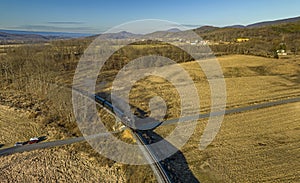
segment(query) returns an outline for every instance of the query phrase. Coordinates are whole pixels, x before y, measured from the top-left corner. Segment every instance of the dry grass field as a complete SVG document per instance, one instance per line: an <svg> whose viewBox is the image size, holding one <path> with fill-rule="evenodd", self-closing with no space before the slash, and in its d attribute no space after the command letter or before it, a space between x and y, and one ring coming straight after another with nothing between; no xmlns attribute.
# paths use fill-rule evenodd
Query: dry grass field
<svg viewBox="0 0 300 183"><path fill-rule="evenodd" d="M146 180L155 180L154 176L151 172L150 166L125 166L119 163L115 163L100 155L90 147L87 141L75 144L62 146L46 149L34 150L34 151L18 153L6 156L1 156L0 159L1 163L0 168L1 175L0 182L71 182L129 182L127 181L134 182L135 181L142 182ZM0 129L1 133L0 140L1 148L7 148L13 146L16 141L26 141L33 137L47 135L47 141L57 140L52 134L52 133L56 134L48 128L46 132L41 126L39 121L31 118L32 113L6 106L0 106ZM127 130L122 134L125 139L131 137ZM105 114L104 119L110 119L110 115ZM141 172L148 172L146 176ZM136 170L142 170L139 172Z"/></svg>
<svg viewBox="0 0 300 183"><path fill-rule="evenodd" d="M300 138L299 117L300 103L294 103L225 116L221 129L214 141L203 151L199 151L199 142L204 128L207 123L206 119L200 120L194 133L186 145L180 149L194 175L202 182L296 182L300 179L298 171L300 167L299 160ZM123 182L128 181L151 182L154 178L149 167L145 166L121 166L117 163L111 164L98 155L85 143L71 145L1 157L1 179L5 181L9 180L20 181L24 180L33 181L52 181L67 182L71 180L105 182ZM300 96L300 59L295 57L288 59L274 59L241 55L231 55L218 58L225 78L227 98L227 108L233 108ZM130 104L150 113L148 103L151 98L158 95L165 100L168 107L166 118L170 119L178 117L180 113L180 102L178 94L172 84L161 78L150 76L137 82L130 90ZM35 120L28 119L29 114L21 111L17 113L12 109L1 107L0 116L1 143L10 144L43 133L39 128ZM200 98L201 112L209 112L210 104L210 93L209 86L204 73L199 70L198 62L190 62L180 64L191 76L197 89ZM159 68L166 74L175 76L178 81L182 81L180 87L185 88L184 79L176 77L176 72L172 71L172 66ZM164 137L173 129L174 125L158 127L155 132ZM61 83L70 83L71 74L66 73L56 79ZM100 77L111 77L116 71L105 71ZM22 179L16 175L21 173ZM124 138L131 135L123 134ZM98 166L105 161L104 165Z"/></svg>
<svg viewBox="0 0 300 183"><path fill-rule="evenodd" d="M298 182L300 178L299 172L300 166L299 162L300 136L300 127L299 129L300 117L299 113L300 107L300 103L293 103L284 105L237 114L232 114L225 117L220 131L210 146L200 152L199 147L200 137L208 120L200 120L194 134L187 144L181 149L191 169L196 177L203 182Z"/></svg>
<svg viewBox="0 0 300 183"><path fill-rule="evenodd" d="M107 182L105 181L125 182L125 175L121 173L121 169L118 165L110 167L106 166L96 166L97 162L94 158L83 152L74 151L74 149L78 149L78 146L82 146L86 143L79 143L81 144L53 148L49 149L37 150L30 152L17 153L17 154L1 157L1 163L0 167L1 173L1 182L11 182L9 181L18 182L64 182L70 180L75 180L79 182L85 181ZM0 142L4 148L12 146L16 141L27 141L30 137L40 136L45 134L36 121L29 119L30 115L27 112L10 108L6 106L0 106L0 132L1 130Z"/></svg>
<svg viewBox="0 0 300 183"><path fill-rule="evenodd" d="M298 162L300 145L299 137L299 117L300 103L293 103L237 114L232 114L225 117L220 131L213 143L206 149L202 151L199 150L200 137L208 120L199 120L198 126L189 142L181 149L186 158L190 168L196 177L202 182L296 182L300 179L299 174L300 163ZM300 92L300 80L299 76L300 72L300 62L299 58L284 59L274 59L251 56L233 55L218 58L223 71L226 83L227 101L227 108L234 108L299 96ZM156 95L162 96L166 101L169 108L167 118L171 118L178 117L179 113L178 109L180 104L178 100L178 96L172 85L162 79L155 77L150 77L140 81L131 91L131 101L134 105L143 109L149 113L148 103L143 102ZM191 75L199 92L201 108L201 111L208 111L210 104L210 94L209 87L204 74L195 68L200 66L195 62L181 64ZM169 134L174 127L174 125L158 127L155 132L163 137ZM165 68L164 72L168 72L172 75L172 69Z"/></svg>
<svg viewBox="0 0 300 183"><path fill-rule="evenodd" d="M0 106L0 129L1 133L0 138L0 144L3 144L3 147L12 146L15 142L19 141L23 142L28 140L32 137L40 136L43 134L41 129L39 125L34 121L28 118L30 114L23 111L23 112L10 108L6 106Z"/></svg>
<svg viewBox="0 0 300 183"><path fill-rule="evenodd" d="M24 152L20 154L15 154L3 157L1 157L1 163L0 167L1 173L1 182L71 182L125 182L126 178L125 172L120 164L115 164L112 166L99 166L100 163L87 153L75 151L80 145L82 146L86 144L84 143L74 145L57 147L48 149L37 150L30 152Z"/></svg>
<svg viewBox="0 0 300 183"><path fill-rule="evenodd" d="M220 64L225 78L227 98L227 108L239 107L273 100L299 96L300 88L299 84L300 80L299 76L300 70L300 59L297 58L282 60L258 57L254 56L232 55L218 58ZM161 78L155 77L147 77L147 78L139 81L131 89L130 102L134 105L148 111L148 104L144 102L156 95L163 97L169 105L170 109L169 113L177 113L175 112L179 107L179 101L174 87L172 84ZM199 68L199 64L194 62L179 64L190 74L199 93L201 109L201 111L208 111L210 106L210 89L205 75ZM167 68L159 68L167 75L176 75L169 65ZM208 60L200 62L210 62ZM127 89L125 85L123 89ZM185 87L183 83L182 87Z"/></svg>

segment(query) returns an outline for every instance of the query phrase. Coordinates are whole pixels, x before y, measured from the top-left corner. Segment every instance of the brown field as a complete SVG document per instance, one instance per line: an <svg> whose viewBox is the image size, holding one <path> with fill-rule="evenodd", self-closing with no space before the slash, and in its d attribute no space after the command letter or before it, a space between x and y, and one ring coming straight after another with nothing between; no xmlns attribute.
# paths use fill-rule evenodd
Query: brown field
<svg viewBox="0 0 300 183"><path fill-rule="evenodd" d="M297 103L283 105L237 114L232 114L225 117L221 130L211 145L206 149L202 151L199 150L200 137L208 120L200 120L197 128L194 134L190 140L181 150L184 154L190 168L196 177L202 182L297 182L299 179L299 172L300 164L297 160L300 146L299 137L299 114L300 104ZM300 92L300 81L299 77L300 69L300 60L295 58L293 59L271 59L252 56L232 55L218 58L222 68L226 82L227 94L227 108L232 108L250 105L299 96ZM172 88L172 85L157 77L150 77L139 82L131 91L131 102L135 105L149 112L148 104L143 102L156 95L163 97L166 101L169 107L167 118L173 118L179 115L178 110L179 106L178 97ZM201 111L208 111L210 104L210 95L208 83L206 82L204 74L195 68L200 67L194 62L181 64L190 73L194 80L200 96ZM162 136L169 134L174 127L174 125L158 127L155 131ZM163 71L172 73L172 69L166 69Z"/></svg>
<svg viewBox="0 0 300 183"><path fill-rule="evenodd" d="M294 103L236 114L227 115L224 120L220 131L210 146L203 151L199 151L199 141L207 120L199 120L196 131L188 142L181 150L185 157L189 167L197 178L202 182L296 182L300 179L298 171L300 167L298 160L300 147L299 124L299 103ZM127 169L117 163L106 167L107 161L102 166L103 158L98 156L85 142L81 144L54 148L12 155L0 158L2 162L0 169L3 174L4 180L20 180L15 174L21 173L26 181L66 181L74 179L85 181L95 181L105 182L100 177L110 178L109 182L122 182L126 181L135 182L153 182L153 175L149 173L149 166L128 166ZM227 101L227 109L299 96L300 92L300 58L280 59L272 59L253 56L232 55L218 58L223 71L226 83ZM130 104L149 113L148 100L157 95L164 99L168 107L167 119L179 117L179 101L178 94L173 86L162 78L154 77L148 77L135 84L130 93ZM37 127L36 120L21 120L29 116L22 111L15 116L13 109L1 108L0 115L1 143L10 144L42 133ZM180 64L192 77L199 92L201 112L209 111L210 105L210 92L208 83L203 72L196 69L199 65L195 62ZM155 132L162 136L168 135L175 125L158 127ZM171 75L175 74L170 66L161 68L163 72ZM107 71L101 76L110 76L115 73ZM28 166L40 168L37 173ZM131 135L123 134L125 138ZM77 150L83 144L81 148L86 150ZM185 87L183 82L181 87Z"/></svg>
<svg viewBox="0 0 300 183"><path fill-rule="evenodd" d="M299 84L300 63L299 59L282 60L250 56L234 55L232 56L226 56L218 58L224 74L227 91L227 108L237 107L279 99L281 99L295 96L299 96L300 89ZM147 111L148 106L144 101L158 94L161 94L171 106L171 111L179 108L178 98L174 97L174 91L170 91L170 89L174 88L170 83L156 77L149 77L137 83L131 90L131 94L130 96L132 104L137 106ZM194 81L195 85L199 92L201 111L207 111L210 106L210 91L208 83L203 72L199 71L199 65L195 62L191 62L181 64L184 69L190 74ZM162 68L162 72L173 74L172 69Z"/></svg>
<svg viewBox="0 0 300 183"><path fill-rule="evenodd" d="M237 114L226 116L224 120L220 131L210 146L201 152L198 148L201 134L207 122L206 120L200 120L194 134L187 144L181 149L187 161L190 168L196 177L203 182L298 182L300 178L299 172L300 166L299 162L300 136L300 130L299 126L300 118L299 112L300 108L300 103L293 103L284 105Z"/></svg>
<svg viewBox="0 0 300 183"><path fill-rule="evenodd" d="M74 151L74 145L66 146L48 149L38 150L30 152L17 153L17 154L1 157L1 163L0 167L1 173L1 182L8 182L12 181L17 182L36 182L40 181L45 182L52 182L72 180L83 181L91 181L104 182L104 178L108 181L115 181L124 182L124 175L120 174L121 169L117 167L109 167L95 166L96 161L92 158L89 157L87 153ZM14 109L4 106L0 106L0 132L1 130L0 143L6 147L13 146L14 143L18 141L26 141L32 137L39 136L44 134L38 124L34 120L27 118L31 115L26 112ZM77 145L82 145L85 143L81 143Z"/></svg>
<svg viewBox="0 0 300 183"><path fill-rule="evenodd" d="M126 179L124 171L119 164L115 164L112 166L104 165L99 166L100 163L96 161L94 157L90 157L89 153L79 152L74 150L86 143L80 143L76 145L64 146L41 150L37 150L30 152L24 152L20 154L14 154L9 156L1 157L1 163L0 167L1 173L1 182L71 182L125 182Z"/></svg>
<svg viewBox="0 0 300 183"><path fill-rule="evenodd" d="M0 138L0 144L1 144L5 145L3 147L13 146L14 143L18 141L26 141L30 139L31 137L35 137L40 135L43 134L41 129L39 125L37 123L32 120L28 119L29 113L19 111L9 107L0 105L0 129L1 133Z"/></svg>
<svg viewBox="0 0 300 183"><path fill-rule="evenodd" d="M145 175L137 170L137 166L128 166L124 167L122 164L111 161L100 155L91 148L87 142L82 142L80 143L46 149L35 150L28 152L18 153L11 155L0 157L1 163L0 167L1 177L1 182L71 182L120 182L137 181L142 182L146 180L154 180L154 176L151 172L150 166L139 166L138 169L148 173ZM0 140L1 148L7 148L13 146L14 143L18 141L26 141L32 137L46 135L48 139L45 141L51 141L56 140L52 134L55 129L44 131L39 123L39 121L32 119L31 114L23 110L20 110L5 106L0 106L0 129L1 133ZM127 130L123 134L125 139L131 137ZM104 119L108 119L112 116L105 114Z"/></svg>

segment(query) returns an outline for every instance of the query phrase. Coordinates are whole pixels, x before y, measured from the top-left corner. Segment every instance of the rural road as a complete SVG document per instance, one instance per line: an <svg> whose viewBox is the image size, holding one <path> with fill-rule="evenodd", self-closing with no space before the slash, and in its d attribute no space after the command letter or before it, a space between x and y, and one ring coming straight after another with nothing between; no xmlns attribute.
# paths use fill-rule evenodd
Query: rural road
<svg viewBox="0 0 300 183"><path fill-rule="evenodd" d="M72 138L63 140L59 140L48 142L39 143L27 145L22 146L12 147L1 150L0 151L0 156L8 155L12 154L17 153L39 149L54 147L59 146L71 144L84 141L87 139L97 138L100 137L104 137L111 133L101 133L103 134L99 134L86 137L85 138L83 137Z"/></svg>
<svg viewBox="0 0 300 183"><path fill-rule="evenodd" d="M253 105L242 107L230 109L225 110L225 115L228 114L239 113L247 111L253 110L270 107L279 105L297 102L300 102L300 97L294 97L296 98L291 98L282 100L274 101ZM186 122L192 120L196 119L194 118L196 117L199 119L201 119L210 117L219 116L224 114L224 111L219 111L221 112L216 112L201 114L197 115L197 116L188 116L181 118L181 122ZM162 123L162 126L174 123L176 123L180 120L178 119L170 119L172 120L167 120Z"/></svg>
<svg viewBox="0 0 300 183"><path fill-rule="evenodd" d="M39 143L28 145L21 146L17 147L12 147L0 150L0 156L8 155L12 154L17 153L39 149L47 148L65 145L71 144L84 141L87 139L90 139L99 137L103 137L108 136L109 132L106 133L98 134L86 137L82 137L72 138L64 140L60 140L48 142ZM300 102L300 97L295 97L297 98L292 98L276 101L269 102L260 104L252 105L244 107L229 109L225 111L225 114L241 113L242 112L253 110L270 107L285 104L297 102ZM200 114L196 116L200 119L205 118L207 118L211 116L216 116L223 115L224 111L223 112L219 112ZM174 123L177 123L179 119L173 119L162 122L162 125L166 125ZM185 122L195 118L194 117L188 116L180 120ZM121 131L117 131L115 132L110 132L113 133L117 133Z"/></svg>

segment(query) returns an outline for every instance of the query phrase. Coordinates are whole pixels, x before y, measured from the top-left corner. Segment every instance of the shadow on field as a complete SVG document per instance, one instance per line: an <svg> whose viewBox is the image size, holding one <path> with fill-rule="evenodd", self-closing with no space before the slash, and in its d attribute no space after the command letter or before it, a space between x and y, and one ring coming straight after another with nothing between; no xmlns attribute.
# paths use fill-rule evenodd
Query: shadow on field
<svg viewBox="0 0 300 183"><path fill-rule="evenodd" d="M295 86L299 86L300 82L300 70L298 71L296 72L298 73L291 75L293 76L287 76L289 77L285 76L282 76L283 78L288 80L294 84Z"/></svg>
<svg viewBox="0 0 300 183"><path fill-rule="evenodd" d="M158 157L161 150L163 153L165 149L169 149L168 150L172 149L176 153L165 159L161 161L161 163L169 174L173 182L182 182L197 183L199 182L190 169L186 160L182 152L170 143L166 141L163 137L156 133L151 130L146 130L148 131L141 131L141 132L145 138L146 137L147 141L150 142L149 144L157 142L164 140L164 144L162 148L161 146L160 149L153 149L154 152Z"/></svg>
<svg viewBox="0 0 300 183"><path fill-rule="evenodd" d="M2 148L4 145L5 144L0 144L0 148Z"/></svg>
<svg viewBox="0 0 300 183"><path fill-rule="evenodd" d="M163 138L163 137L153 131L154 129L151 130L136 130L142 135L146 141L145 144L150 144L158 142L163 140L164 144L163 145L163 150L161 146L160 149L153 149L154 154L161 157L163 152L167 149L173 151L171 152L176 152L176 153L166 159L162 160L161 163L169 174L173 182L182 182L197 183L199 182L196 178L193 173L190 169L186 160L186 159L181 151L174 146ZM144 118L142 119L149 117L147 121L151 122L156 122L158 121L154 119L150 119L148 113L136 106L130 105L131 109L135 116L139 118ZM106 100L111 102L111 96L109 93L103 92L95 93ZM149 126L155 126L155 128L159 126L160 125L153 125L149 124ZM139 124L135 124L135 126L139 126Z"/></svg>
<svg viewBox="0 0 300 183"><path fill-rule="evenodd" d="M48 138L45 136L40 136L42 137L38 137L39 141L39 142L44 141Z"/></svg>
<svg viewBox="0 0 300 183"><path fill-rule="evenodd" d="M271 84L279 85L285 88L279 90L275 90L275 92L282 91L286 91L286 88L291 89L299 89L300 79L300 71L297 71L297 73L295 73L292 75L279 75L281 78L287 81L286 83L280 82L276 82L276 81Z"/></svg>

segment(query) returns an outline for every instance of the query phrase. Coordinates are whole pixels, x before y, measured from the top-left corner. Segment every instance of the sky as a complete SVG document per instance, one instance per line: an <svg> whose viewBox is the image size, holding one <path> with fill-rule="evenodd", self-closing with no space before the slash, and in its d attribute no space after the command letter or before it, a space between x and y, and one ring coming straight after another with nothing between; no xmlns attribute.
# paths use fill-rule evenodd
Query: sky
<svg viewBox="0 0 300 183"><path fill-rule="evenodd" d="M75 32L76 33L101 33L117 25L130 21L145 19L160 19L175 22L193 28L205 25L219 26L238 25L246 25L262 21L281 19L300 16L300 0L251 0L247 1L237 0L137 0L122 0L118 1L114 0L92 0L88 1L80 0L6 0L0 0L0 29L35 31Z"/></svg>

